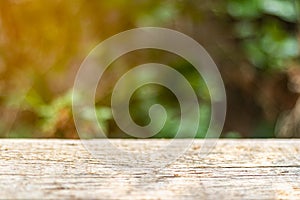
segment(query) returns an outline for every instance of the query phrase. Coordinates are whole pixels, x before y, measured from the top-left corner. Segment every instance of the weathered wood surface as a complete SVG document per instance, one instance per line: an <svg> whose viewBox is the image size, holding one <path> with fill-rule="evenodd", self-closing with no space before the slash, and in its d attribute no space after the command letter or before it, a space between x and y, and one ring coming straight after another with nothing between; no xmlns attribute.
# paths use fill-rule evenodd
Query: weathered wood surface
<svg viewBox="0 0 300 200"><path fill-rule="evenodd" d="M114 166L119 160L113 160L109 163L93 157L82 145L80 140L29 140L1 139L0 144L0 199L7 199L89 199L300 199L300 140L219 140L217 145L209 155L203 158L199 154L199 149L203 144L203 140L196 140L189 150L177 160L162 169L143 168L127 170ZM138 140L139 148L147 148L152 145L165 145L168 140ZM129 146L134 149L137 144L137 140L112 140L120 145ZM114 154L103 147L103 156Z"/></svg>

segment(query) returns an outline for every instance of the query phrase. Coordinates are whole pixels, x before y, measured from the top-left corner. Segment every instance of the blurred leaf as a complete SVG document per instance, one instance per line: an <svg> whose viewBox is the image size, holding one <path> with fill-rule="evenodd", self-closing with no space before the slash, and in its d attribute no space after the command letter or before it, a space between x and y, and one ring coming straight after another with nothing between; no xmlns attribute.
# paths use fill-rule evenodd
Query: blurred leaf
<svg viewBox="0 0 300 200"><path fill-rule="evenodd" d="M211 114L211 110L210 105L206 103L202 103L200 106L200 121L197 135L195 136L198 138L204 138L206 136L207 130L209 126Z"/></svg>
<svg viewBox="0 0 300 200"><path fill-rule="evenodd" d="M258 40L247 40L243 42L244 48L247 55L249 59L253 65L259 68L264 68L267 64L266 58L266 54L264 53L260 47L258 42L256 41Z"/></svg>
<svg viewBox="0 0 300 200"><path fill-rule="evenodd" d="M294 0L261 0L261 7L264 12L268 14L274 15L283 19L287 21L293 22L297 22L298 15L297 12L295 2Z"/></svg>
<svg viewBox="0 0 300 200"><path fill-rule="evenodd" d="M237 132L229 132L225 134L225 137L228 138L241 138L242 137L241 134L240 134Z"/></svg>
<svg viewBox="0 0 300 200"><path fill-rule="evenodd" d="M241 38L245 38L249 37L254 36L257 34L257 31L255 26L253 22L249 21L241 21L237 23L235 27L235 31L238 37Z"/></svg>
<svg viewBox="0 0 300 200"><path fill-rule="evenodd" d="M260 0L230 0L227 6L227 10L230 15L236 18L245 19L254 19L260 17L262 14L260 8Z"/></svg>
<svg viewBox="0 0 300 200"><path fill-rule="evenodd" d="M175 3L172 3L168 1L161 1L161 3L157 6L151 9L148 9L146 13L144 9L143 12L140 12L136 20L137 27L138 26L154 26L161 25L169 21L177 15L177 8L175 5Z"/></svg>

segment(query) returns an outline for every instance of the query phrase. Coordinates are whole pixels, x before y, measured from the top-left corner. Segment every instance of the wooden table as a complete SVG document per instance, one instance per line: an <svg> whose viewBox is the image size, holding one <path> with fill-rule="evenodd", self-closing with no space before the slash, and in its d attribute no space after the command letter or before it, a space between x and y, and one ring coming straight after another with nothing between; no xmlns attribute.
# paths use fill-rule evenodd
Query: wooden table
<svg viewBox="0 0 300 200"><path fill-rule="evenodd" d="M264 140L251 139L247 140L230 140L220 139L210 154L205 157L200 157L199 150L204 143L204 140L195 140L191 147L178 159L161 169L155 169L148 167L125 170L119 166L118 159L111 159L111 162L103 162L101 157L94 158L83 146L80 140L37 140L15 139L1 139L0 144L0 198L23 199L112 199L300 199L300 140L293 139L289 140L268 139ZM113 140L113 142L132 148L147 148L152 145L165 145L169 140ZM101 150L104 156L115 156L105 146ZM100 144L106 140L98 140Z"/></svg>

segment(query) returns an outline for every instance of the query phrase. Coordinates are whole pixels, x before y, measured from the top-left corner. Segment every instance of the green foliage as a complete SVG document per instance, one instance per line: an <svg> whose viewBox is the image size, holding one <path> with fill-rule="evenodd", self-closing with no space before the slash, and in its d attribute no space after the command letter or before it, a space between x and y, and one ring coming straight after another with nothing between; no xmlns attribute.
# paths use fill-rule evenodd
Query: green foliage
<svg viewBox="0 0 300 200"><path fill-rule="evenodd" d="M260 7L260 0L231 0L228 4L227 11L228 9L228 13L232 15L233 17L247 20L254 19L259 17L262 15Z"/></svg>
<svg viewBox="0 0 300 200"><path fill-rule="evenodd" d="M1 137L63 137L72 138L77 136L73 122L71 89L74 77L82 61L92 48L101 41L117 33L134 27L151 26L170 27L188 34L196 39L205 43L210 36L204 29L215 30L218 23L228 27L228 32L232 31L231 22L234 22L234 36L239 39L232 44L243 50L243 54L250 63L258 69L279 71L285 68L288 62L299 57L299 46L296 35L296 28L299 16L299 5L296 6L297 0L227 0L224 7L223 1L163 1L159 0L145 1L130 1L118 0L104 1L92 0L87 3L85 0L48 1L46 7L44 1L0 1L0 28L1 32L0 43L0 110L3 114L0 124ZM102 87L104 94L96 95L96 103L95 110L85 110L83 117L89 130L89 122L95 114L101 126L108 135L113 137L118 136L119 131L113 121L110 105L110 96L116 79L128 69L138 63L153 62L162 62L173 67L186 77L193 88L200 103L200 122L196 137L204 137L210 121L210 96L206 85L193 66L182 60L176 59L165 52L159 51L123 59L120 65L115 68L111 65L106 75L105 83ZM175 97L164 89L155 87L144 87L135 93L131 100L130 111L135 122L141 125L149 124L148 112L151 105L159 103L167 110L168 118L164 127L155 137L174 137L180 123L180 108ZM219 63L225 63L218 49L222 45L206 42L207 47L213 47L209 53L216 56ZM255 135L273 136L262 133L267 130L271 133L270 124L262 123L255 131ZM225 137L240 137L241 135L235 132L229 132ZM221 16L221 22L216 23L214 14ZM211 37L222 37L223 33L214 33ZM7 129L10 134L4 134ZM228 21L229 16L232 21ZM207 20L202 24L202 20Z"/></svg>
<svg viewBox="0 0 300 200"><path fill-rule="evenodd" d="M227 7L228 13L236 20L235 31L237 36L240 40L246 55L252 64L257 67L263 69L281 69L285 68L287 62L298 57L299 55L299 47L296 34L296 30L290 30L286 28L292 24L295 28L299 15L298 10L294 0L229 0Z"/></svg>
<svg viewBox="0 0 300 200"><path fill-rule="evenodd" d="M229 0L229 2L227 8L229 14L238 19L249 20L251 20L259 18L266 14L268 14L276 16L284 20L291 22L296 22L298 18L298 15L296 7L295 0Z"/></svg>
<svg viewBox="0 0 300 200"><path fill-rule="evenodd" d="M241 138L242 136L237 132L229 132L227 133L226 133L225 137L228 138Z"/></svg>

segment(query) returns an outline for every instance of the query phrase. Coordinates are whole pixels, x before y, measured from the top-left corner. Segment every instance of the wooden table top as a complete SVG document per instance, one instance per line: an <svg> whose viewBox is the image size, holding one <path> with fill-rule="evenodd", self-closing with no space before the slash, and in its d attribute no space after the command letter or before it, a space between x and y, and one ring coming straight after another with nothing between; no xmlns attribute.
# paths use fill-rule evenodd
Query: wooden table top
<svg viewBox="0 0 300 200"><path fill-rule="evenodd" d="M84 147L81 140L33 139L0 139L0 199L118 199L300 199L300 140L294 139L238 139L234 140L224 139L218 140L216 145L208 155L201 156L201 147L205 144L205 140L194 140L192 145L177 159L159 168L153 166L145 160L139 160L139 153L146 149L166 146L171 140L161 139L137 140L109 140L118 148L122 147L136 151L135 161L122 159L118 151L114 151L106 146L107 140L97 140L90 145L96 145L100 153L96 156ZM165 158L157 156L157 163L162 163ZM183 143L187 140L176 140L176 142Z"/></svg>

